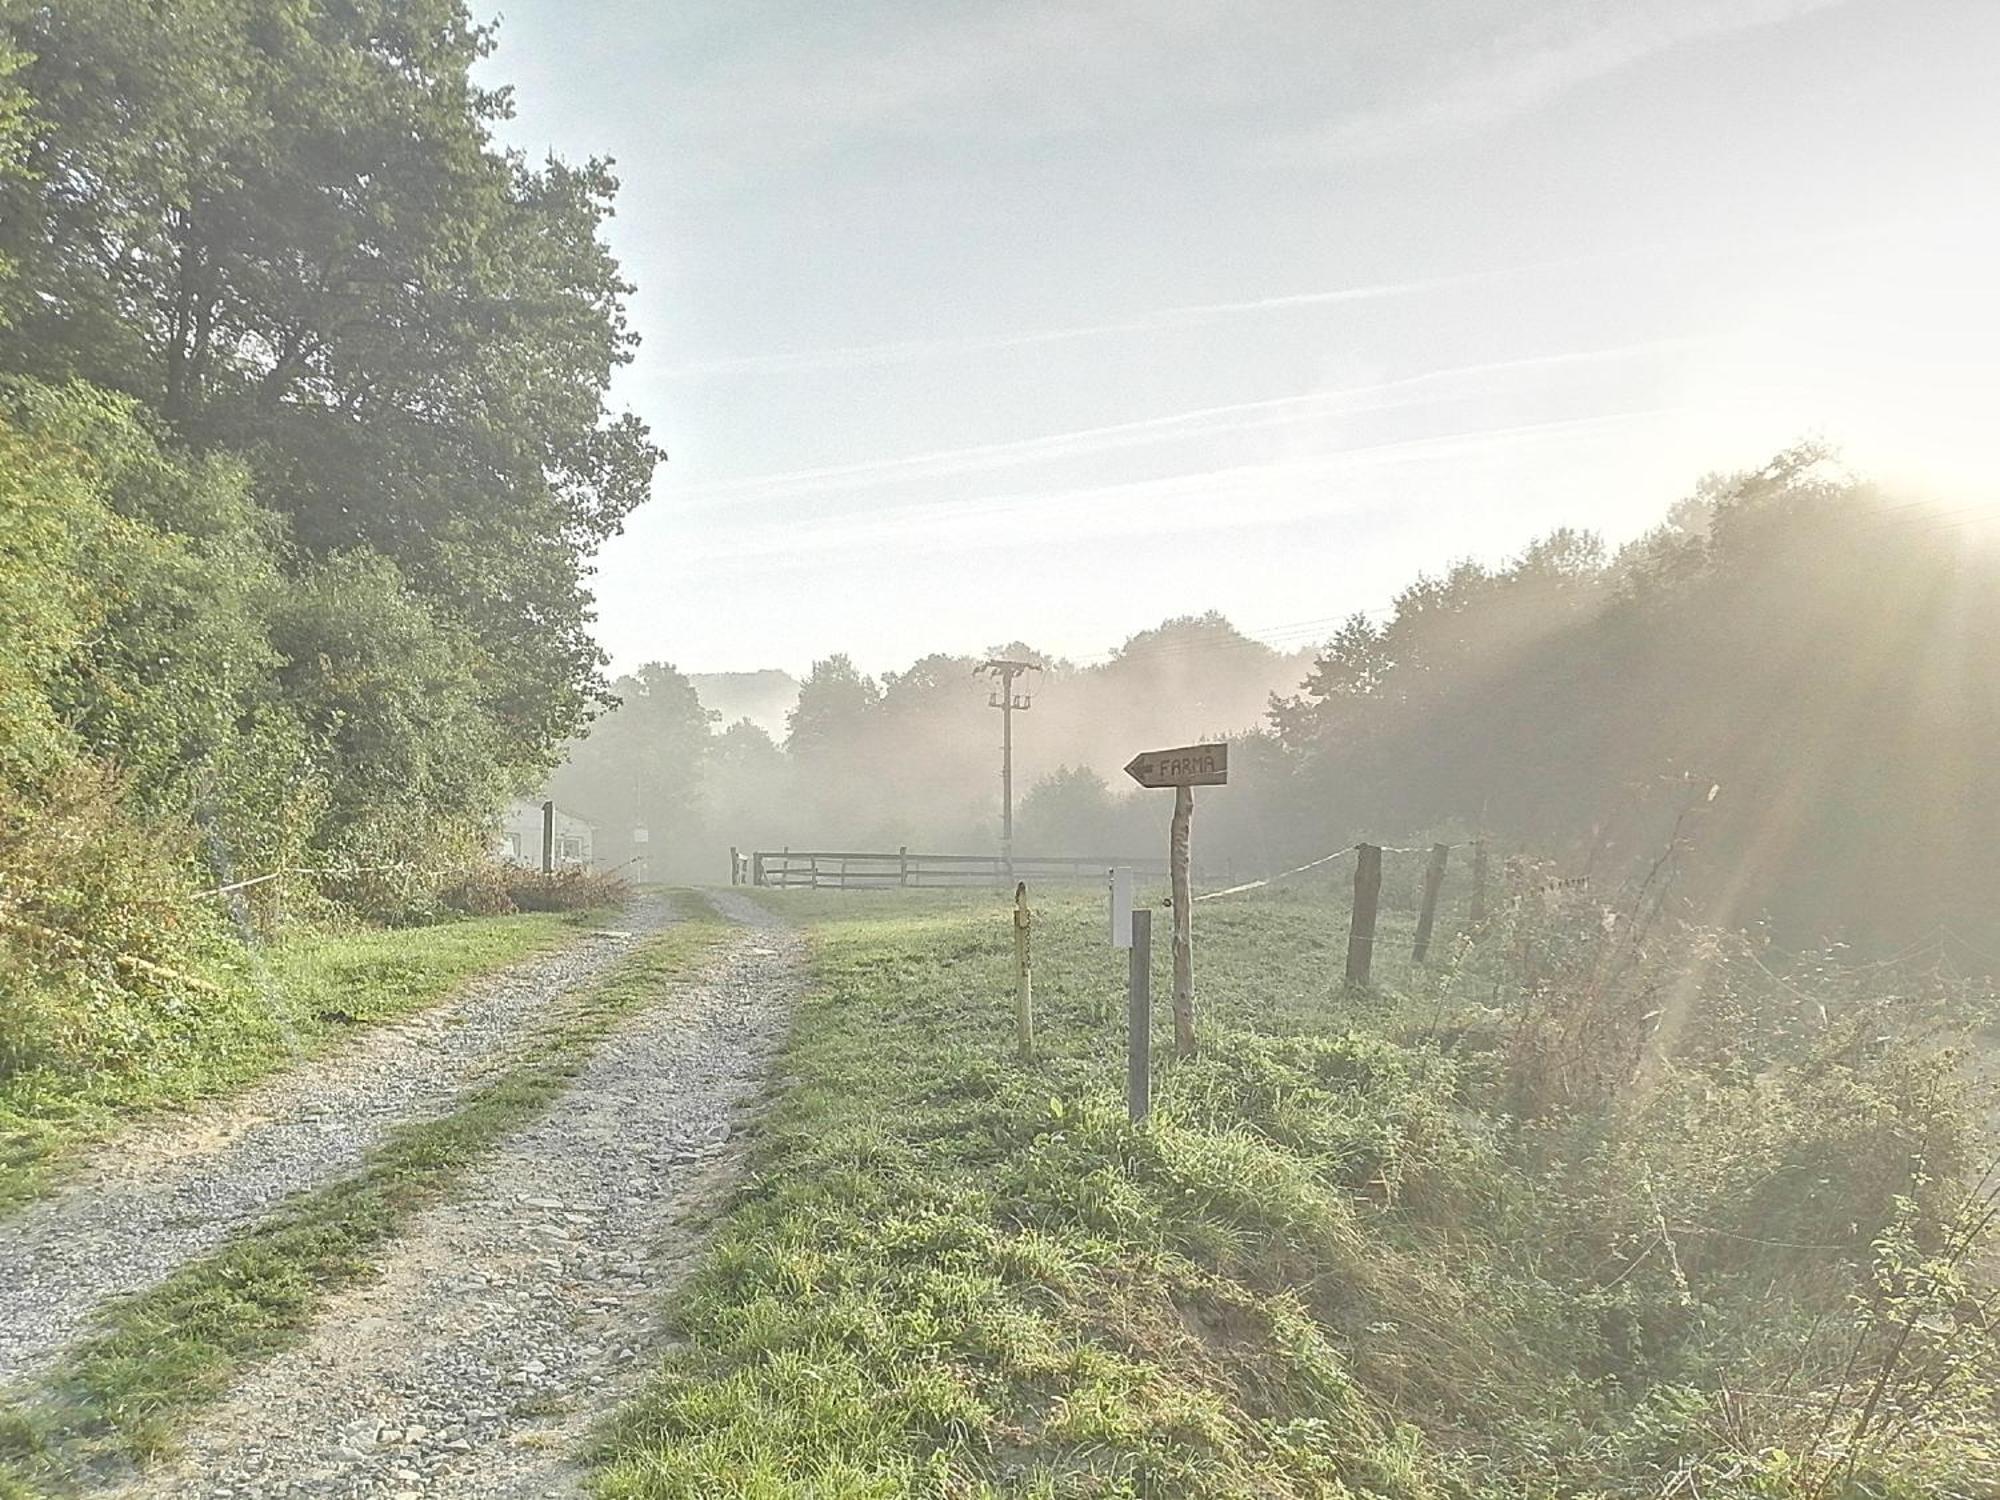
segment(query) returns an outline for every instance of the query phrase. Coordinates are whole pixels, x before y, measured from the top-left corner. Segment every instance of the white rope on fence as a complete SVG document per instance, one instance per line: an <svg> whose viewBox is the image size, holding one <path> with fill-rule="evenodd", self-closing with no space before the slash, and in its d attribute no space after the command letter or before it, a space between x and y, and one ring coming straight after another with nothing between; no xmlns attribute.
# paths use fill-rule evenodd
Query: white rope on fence
<svg viewBox="0 0 2000 1500"><path fill-rule="evenodd" d="M1266 887L1276 882L1326 865L1356 851L1362 846L1358 844L1346 847L1297 867L1266 878L1195 896L1193 900L1197 903L1223 898ZM1391 847L1382 847L1382 853L1389 854L1432 853L1434 845ZM1473 846L1478 840L1464 840L1444 846L1453 849Z"/></svg>
<svg viewBox="0 0 2000 1500"><path fill-rule="evenodd" d="M1354 852L1358 846L1349 846L1302 865L1266 878L1195 896L1193 900L1198 903L1230 896L1265 887L1277 881L1323 866Z"/></svg>

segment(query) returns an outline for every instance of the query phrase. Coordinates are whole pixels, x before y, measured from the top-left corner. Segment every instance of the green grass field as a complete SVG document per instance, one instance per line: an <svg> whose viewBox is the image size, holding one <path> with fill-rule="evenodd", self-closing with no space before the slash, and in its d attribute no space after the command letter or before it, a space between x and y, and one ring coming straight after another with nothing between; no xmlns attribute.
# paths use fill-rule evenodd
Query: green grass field
<svg viewBox="0 0 2000 1500"><path fill-rule="evenodd" d="M306 1060L355 1031L438 1002L475 976L547 949L603 920L603 913L530 913L408 928L311 931L292 936L244 959L241 983L187 1020L170 1044L149 1049L144 1064L114 1071L34 1070L0 1079L0 1216L37 1195L84 1149L155 1110L232 1092L278 1069Z"/></svg>
<svg viewBox="0 0 2000 1500"><path fill-rule="evenodd" d="M747 1186L673 1311L681 1346L603 1439L596 1491L619 1500L942 1497L1194 1497L1965 1496L2000 1494L1990 1339L1958 1302L1966 1256L1946 1253L1972 1226L1960 1172L1963 1123L1941 1065L1912 1043L1851 1047L1838 1002L1821 1032L1794 1039L1794 1013L1758 1018L1739 1045L1715 1045L1744 1000L1733 966L1684 971L1691 1047L1645 1084L1592 1095L1591 1079L1623 1068L1615 1020L1648 1005L1685 953L1642 954L1628 975L1604 962L1616 941L1501 922L1483 943L1462 946L1450 911L1427 970L1408 963L1409 913L1400 900L1385 917L1375 991L1343 991L1344 893L1328 885L1265 892L1197 909L1200 1058L1172 1061L1164 916L1156 919L1154 1120L1134 1129L1123 1107L1124 956L1108 949L1098 894L1038 895L1035 946L1039 1057L1015 1058L1009 905L997 896L773 894L774 908L810 924L814 974Z"/></svg>

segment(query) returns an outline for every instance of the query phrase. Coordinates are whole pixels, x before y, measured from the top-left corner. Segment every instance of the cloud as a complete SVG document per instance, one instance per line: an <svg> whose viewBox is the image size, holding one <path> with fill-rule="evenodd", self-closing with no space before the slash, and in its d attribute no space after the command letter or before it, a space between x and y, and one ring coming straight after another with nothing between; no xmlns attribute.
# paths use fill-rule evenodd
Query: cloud
<svg viewBox="0 0 2000 1500"><path fill-rule="evenodd" d="M723 41L697 74L660 102L668 141L689 167L689 182L825 157L891 140L933 147L1036 144L1144 130L1185 141L1191 154L1232 158L1242 139L1275 142L1275 154L1292 162L1369 156L1417 148L1533 110L1572 88L1681 47L1796 20L1852 0L1500 0L1475 7L1455 0L1220 0L1024 0L1010 4L815 7L781 30L718 25Z"/></svg>
<svg viewBox="0 0 2000 1500"><path fill-rule="evenodd" d="M1537 266L1369 284L1248 299L1167 307L1129 318L1008 334L973 335L834 347L825 349L727 357L675 366L659 372L666 378L815 371L884 365L954 353L971 353L1038 346L1117 334L1162 332L1236 315L1304 307L1378 300L1474 284L1548 267Z"/></svg>
<svg viewBox="0 0 2000 1500"><path fill-rule="evenodd" d="M1612 19L1559 30L1547 24L1519 30L1472 57L1448 54L1442 67L1425 76L1409 76L1395 97L1364 111L1333 120L1282 141L1277 154L1285 157L1331 159L1378 156L1420 148L1531 112L1569 90L1677 48L1790 21L1842 5L1851 0L1648 0L1611 7Z"/></svg>

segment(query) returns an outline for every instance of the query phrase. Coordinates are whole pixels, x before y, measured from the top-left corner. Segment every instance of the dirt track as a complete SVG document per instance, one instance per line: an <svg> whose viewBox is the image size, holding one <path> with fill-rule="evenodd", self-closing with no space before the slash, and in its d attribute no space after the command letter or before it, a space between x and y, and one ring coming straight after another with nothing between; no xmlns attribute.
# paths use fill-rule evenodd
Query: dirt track
<svg viewBox="0 0 2000 1500"><path fill-rule="evenodd" d="M305 1343L250 1375L191 1435L184 1456L120 1492L128 1496L542 1497L573 1492L580 1476L572 1465L591 1425L612 1408L648 1364L662 1299L699 1247L681 1221L715 1195L734 1170L733 1123L756 1090L787 1021L798 982L799 942L749 901L717 900L744 929L713 962L617 1029L550 1113L499 1148L453 1199L426 1212L381 1256L381 1275L324 1307Z"/></svg>

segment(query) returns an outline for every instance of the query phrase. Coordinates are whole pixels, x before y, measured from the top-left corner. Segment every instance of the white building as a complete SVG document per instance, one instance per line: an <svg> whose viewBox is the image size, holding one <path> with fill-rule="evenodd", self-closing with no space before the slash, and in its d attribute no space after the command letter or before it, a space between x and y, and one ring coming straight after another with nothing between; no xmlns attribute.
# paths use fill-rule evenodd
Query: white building
<svg viewBox="0 0 2000 1500"><path fill-rule="evenodd" d="M535 869L543 867L544 803L515 798L505 810L496 836L495 853L502 860ZM556 808L553 868L592 868L594 859L594 824Z"/></svg>

